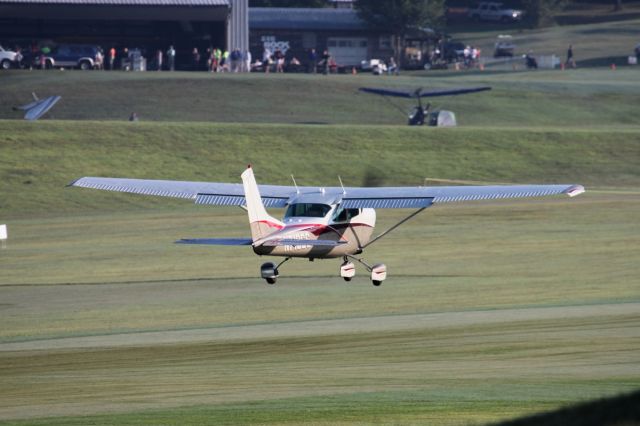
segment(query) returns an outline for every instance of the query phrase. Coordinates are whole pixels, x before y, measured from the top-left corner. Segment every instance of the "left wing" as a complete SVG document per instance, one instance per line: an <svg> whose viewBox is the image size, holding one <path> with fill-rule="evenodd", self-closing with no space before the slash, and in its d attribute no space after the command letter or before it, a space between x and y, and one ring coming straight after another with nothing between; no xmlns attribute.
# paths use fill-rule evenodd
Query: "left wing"
<svg viewBox="0 0 640 426"><path fill-rule="evenodd" d="M181 244L204 245L251 245L253 241L251 238L204 238L200 239L182 239L175 242Z"/></svg>
<svg viewBox="0 0 640 426"><path fill-rule="evenodd" d="M259 185L259 190L265 207L284 207L304 194L305 200L313 199L330 204L340 203L343 208L420 208L441 203L480 200L533 197L564 194L572 197L585 192L584 186L572 184L556 185L453 186L431 187L377 187L373 188L351 187L304 187L265 185ZM196 182L88 177L83 177L69 184L71 186L148 195L183 198L193 200L196 204L244 206L245 203L243 184Z"/></svg>

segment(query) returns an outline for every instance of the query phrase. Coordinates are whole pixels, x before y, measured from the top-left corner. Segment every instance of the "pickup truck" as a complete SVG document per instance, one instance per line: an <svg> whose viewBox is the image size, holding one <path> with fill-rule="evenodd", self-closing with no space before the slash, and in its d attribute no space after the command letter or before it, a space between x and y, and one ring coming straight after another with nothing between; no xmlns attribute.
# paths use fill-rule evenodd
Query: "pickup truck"
<svg viewBox="0 0 640 426"><path fill-rule="evenodd" d="M11 66L18 65L20 58L19 54L16 52L6 50L0 45L0 69L6 70L11 68Z"/></svg>
<svg viewBox="0 0 640 426"><path fill-rule="evenodd" d="M513 22L521 21L523 15L523 11L504 7L502 3L492 2L480 2L476 7L469 9L468 14L469 18L478 21L484 21Z"/></svg>

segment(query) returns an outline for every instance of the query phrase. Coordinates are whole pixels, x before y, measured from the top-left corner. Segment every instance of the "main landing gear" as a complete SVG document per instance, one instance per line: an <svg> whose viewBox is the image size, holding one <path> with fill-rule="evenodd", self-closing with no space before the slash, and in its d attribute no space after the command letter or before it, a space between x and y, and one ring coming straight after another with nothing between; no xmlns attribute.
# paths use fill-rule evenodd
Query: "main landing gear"
<svg viewBox="0 0 640 426"><path fill-rule="evenodd" d="M371 274L371 281L374 286L380 286L387 276L387 272L386 265L382 264L376 264L372 266L368 265L364 260L348 255L343 257L343 262L340 267L340 276L347 282L351 281L355 274L355 264L348 259L352 259L363 265ZM292 258L288 257L277 265L271 262L269 262L262 264L260 270L262 278L270 285L275 284L279 275L278 268Z"/></svg>
<svg viewBox="0 0 640 426"><path fill-rule="evenodd" d="M354 263L349 261L349 259L353 259L363 265L371 274L371 281L374 286L380 286L387 276L386 264L376 264L372 266L368 265L364 260L348 255L343 257L343 263L340 268L340 276L346 281L350 281L355 275L355 267Z"/></svg>

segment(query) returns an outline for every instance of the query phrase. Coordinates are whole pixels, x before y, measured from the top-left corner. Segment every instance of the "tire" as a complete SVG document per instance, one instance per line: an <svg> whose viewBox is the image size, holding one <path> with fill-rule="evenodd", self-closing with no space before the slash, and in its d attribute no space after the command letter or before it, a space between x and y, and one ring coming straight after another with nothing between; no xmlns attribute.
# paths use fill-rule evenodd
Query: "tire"
<svg viewBox="0 0 640 426"><path fill-rule="evenodd" d="M267 278L265 279L268 284L272 285L276 283L276 278Z"/></svg>
<svg viewBox="0 0 640 426"><path fill-rule="evenodd" d="M87 61L81 61L79 64L79 69L85 71L91 69L91 64Z"/></svg>
<svg viewBox="0 0 640 426"><path fill-rule="evenodd" d="M7 70L11 68L11 63L8 59L4 59L0 64L0 68L4 70Z"/></svg>
<svg viewBox="0 0 640 426"><path fill-rule="evenodd" d="M353 279L350 277L343 277L344 281L349 282Z"/></svg>
<svg viewBox="0 0 640 426"><path fill-rule="evenodd" d="M377 287L381 285L382 281L372 280L372 284Z"/></svg>

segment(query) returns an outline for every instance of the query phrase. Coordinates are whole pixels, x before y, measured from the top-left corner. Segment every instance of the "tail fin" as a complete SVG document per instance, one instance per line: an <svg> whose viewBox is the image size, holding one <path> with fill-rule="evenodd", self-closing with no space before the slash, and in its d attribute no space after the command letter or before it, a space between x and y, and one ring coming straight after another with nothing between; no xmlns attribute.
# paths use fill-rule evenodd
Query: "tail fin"
<svg viewBox="0 0 640 426"><path fill-rule="evenodd" d="M243 183L247 208L251 231L251 235L254 242L284 227L284 223L274 218L268 214L262 202L257 183L250 165L241 175Z"/></svg>

